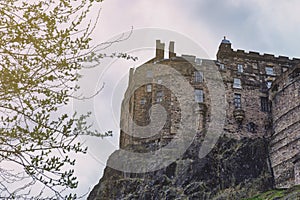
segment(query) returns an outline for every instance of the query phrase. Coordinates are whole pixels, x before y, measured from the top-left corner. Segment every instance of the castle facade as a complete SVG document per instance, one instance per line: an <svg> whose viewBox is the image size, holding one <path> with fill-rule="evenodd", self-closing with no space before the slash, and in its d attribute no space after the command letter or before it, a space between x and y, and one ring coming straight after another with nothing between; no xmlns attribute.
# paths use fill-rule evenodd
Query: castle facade
<svg viewBox="0 0 300 200"><path fill-rule="evenodd" d="M300 59L281 56L276 57L270 54L261 54L257 52L246 52L242 50L233 50L230 41L224 38L219 47L216 60L207 60L188 55L177 56L174 50L174 42L169 43L169 56L165 59L165 44L157 40L155 57L136 69L130 69L129 85L122 102L120 148L125 148L131 145L156 145L158 149L176 138L182 124L182 119L187 120L187 116L183 114L182 105L192 99L197 105L191 113L195 120L192 125L199 134L211 134L205 132L215 116L219 114L215 111L213 100L218 90L208 85L208 79L212 80L212 69L216 70L214 74L220 74L223 94L219 99L225 110L225 117L222 123L222 135L238 139L264 137L270 140L269 153L269 162L273 172L276 188L286 188L300 184L300 79ZM176 71L189 85L184 84L174 76L167 76L170 68ZM158 109L162 109L166 112L156 114L152 111L153 106L159 106ZM155 119L150 116L157 118L156 126L150 125ZM186 93L192 90L192 96Z"/></svg>

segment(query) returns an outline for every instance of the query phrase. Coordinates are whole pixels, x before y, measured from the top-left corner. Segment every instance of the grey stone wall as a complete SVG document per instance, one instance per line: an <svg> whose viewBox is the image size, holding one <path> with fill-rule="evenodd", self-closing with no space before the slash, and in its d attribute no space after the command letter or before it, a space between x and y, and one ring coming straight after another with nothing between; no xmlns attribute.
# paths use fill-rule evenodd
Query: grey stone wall
<svg viewBox="0 0 300 200"><path fill-rule="evenodd" d="M298 72L300 68L298 66L286 72L279 78L275 82L271 89L271 93L270 97L273 103L272 113L273 119L273 127L274 133L272 136L272 141L270 145L270 153L276 186L280 188L287 188L299 183L299 168L296 160L299 155L300 151L300 97L300 77Z"/></svg>

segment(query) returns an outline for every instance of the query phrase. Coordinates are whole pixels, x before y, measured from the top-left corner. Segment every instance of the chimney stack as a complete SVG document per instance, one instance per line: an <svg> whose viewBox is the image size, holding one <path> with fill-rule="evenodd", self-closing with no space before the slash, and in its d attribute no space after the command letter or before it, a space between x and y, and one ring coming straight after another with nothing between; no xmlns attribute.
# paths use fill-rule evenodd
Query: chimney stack
<svg viewBox="0 0 300 200"><path fill-rule="evenodd" d="M174 48L175 42L174 41L170 41L169 46L169 59L174 58L172 57L176 57L176 52L175 54Z"/></svg>
<svg viewBox="0 0 300 200"><path fill-rule="evenodd" d="M164 54L165 44L160 42L160 40L156 40L156 58L157 60L161 60L164 59Z"/></svg>

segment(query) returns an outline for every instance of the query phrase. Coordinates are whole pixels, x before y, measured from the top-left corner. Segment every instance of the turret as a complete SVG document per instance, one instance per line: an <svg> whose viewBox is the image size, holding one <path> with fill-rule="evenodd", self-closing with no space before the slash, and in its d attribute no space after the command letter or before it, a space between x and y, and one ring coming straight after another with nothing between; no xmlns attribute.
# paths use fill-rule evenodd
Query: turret
<svg viewBox="0 0 300 200"><path fill-rule="evenodd" d="M221 42L220 47L219 45L219 49L217 53L217 58L218 60L229 56L227 55L233 52L233 51L231 47L231 42L229 40L228 41L224 35L224 39Z"/></svg>

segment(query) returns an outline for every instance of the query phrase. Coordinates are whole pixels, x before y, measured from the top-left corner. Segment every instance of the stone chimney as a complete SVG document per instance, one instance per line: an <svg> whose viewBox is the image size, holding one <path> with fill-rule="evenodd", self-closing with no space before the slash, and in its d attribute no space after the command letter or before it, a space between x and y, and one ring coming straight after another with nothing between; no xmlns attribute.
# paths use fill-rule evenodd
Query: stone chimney
<svg viewBox="0 0 300 200"><path fill-rule="evenodd" d="M174 50L174 46L175 42L174 41L170 41L169 46L169 57L170 59L177 56L176 55L176 54Z"/></svg>
<svg viewBox="0 0 300 200"><path fill-rule="evenodd" d="M164 54L165 44L160 42L160 40L156 40L156 60L160 60L164 59Z"/></svg>

